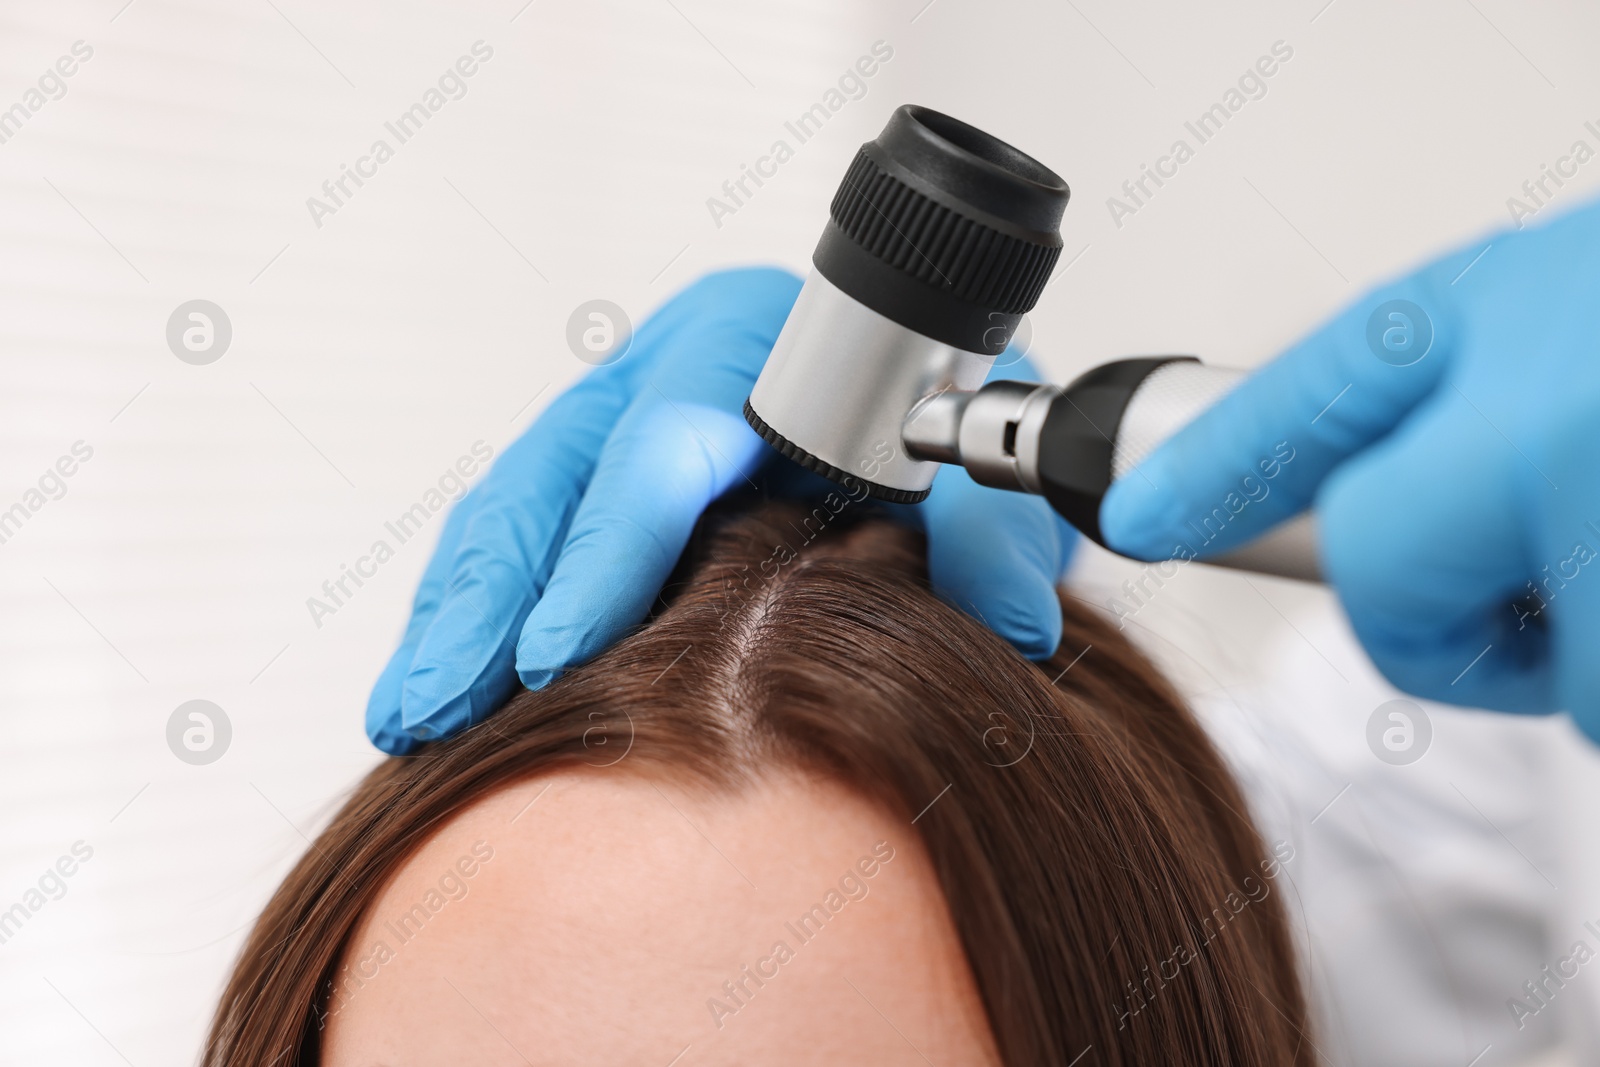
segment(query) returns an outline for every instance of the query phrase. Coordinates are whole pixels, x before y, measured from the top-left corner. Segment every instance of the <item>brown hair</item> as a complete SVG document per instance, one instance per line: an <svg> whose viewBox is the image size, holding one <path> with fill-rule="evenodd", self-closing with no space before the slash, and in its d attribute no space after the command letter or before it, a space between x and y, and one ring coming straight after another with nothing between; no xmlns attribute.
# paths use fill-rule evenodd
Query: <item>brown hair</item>
<svg viewBox="0 0 1600 1067"><path fill-rule="evenodd" d="M203 1063L214 1067L317 1062L320 1015L345 944L390 878L432 832L489 792L552 767L616 762L618 773L664 773L730 789L780 765L832 775L909 819L948 789L915 823L939 880L1005 1064L1069 1064L1092 1044L1095 1064L1309 1065L1308 1018L1284 913L1269 887L1287 846L1267 852L1248 819L1241 794L1203 732L1148 661L1090 609L1063 598L1064 642L1051 661L1032 665L984 627L929 593L919 536L893 523L774 504L723 509L704 519L659 612L642 630L540 692L518 694L500 713L459 737L376 767L281 885L250 935L218 1008Z"/></svg>

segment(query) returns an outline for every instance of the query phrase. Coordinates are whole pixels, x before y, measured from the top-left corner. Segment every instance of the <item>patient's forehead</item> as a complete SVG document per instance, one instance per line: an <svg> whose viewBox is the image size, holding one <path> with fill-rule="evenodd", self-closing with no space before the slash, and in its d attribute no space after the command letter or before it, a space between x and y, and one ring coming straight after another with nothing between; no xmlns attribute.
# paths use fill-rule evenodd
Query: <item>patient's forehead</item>
<svg viewBox="0 0 1600 1067"><path fill-rule="evenodd" d="M706 796L658 778L615 769L554 772L500 791L457 817L414 856L367 914L343 960L326 1021L324 1060L330 1067L462 1063L520 1065L624 1063L680 1067L715 1064L985 1064L998 1062L980 1003L928 859L909 824L832 781L786 773L732 796Z"/></svg>

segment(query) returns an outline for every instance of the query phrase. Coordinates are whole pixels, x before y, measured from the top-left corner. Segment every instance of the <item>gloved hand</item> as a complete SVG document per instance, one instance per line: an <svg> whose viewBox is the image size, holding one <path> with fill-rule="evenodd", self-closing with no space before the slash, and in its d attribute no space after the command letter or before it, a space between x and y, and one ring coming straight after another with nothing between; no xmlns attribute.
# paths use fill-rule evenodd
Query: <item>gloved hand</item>
<svg viewBox="0 0 1600 1067"><path fill-rule="evenodd" d="M367 733L381 750L398 755L482 721L505 701L518 682L535 689L600 652L644 619L707 503L741 483L817 479L776 454L747 426L741 410L799 291L800 280L782 270L754 269L713 274L684 290L641 326L622 360L594 370L552 404L451 513L421 584L402 643L376 683L366 714ZM1042 659L1060 643L1061 621L1054 589L1077 535L1039 498L980 487L960 468L941 471L928 501L904 511L927 530L931 579L945 597L984 621L1029 656ZM997 377L1033 375L1025 361L1002 369Z"/></svg>
<svg viewBox="0 0 1600 1067"><path fill-rule="evenodd" d="M1103 501L1100 519L1108 545L1142 559L1168 558L1189 519L1209 514L1283 440L1296 451L1263 500L1243 509L1206 553L1233 548L1308 505L1316 505L1323 568L1369 655L1395 686L1424 698L1515 712L1569 710L1587 735L1600 741L1600 342L1600 204L1546 226L1479 241L1363 298L1266 366L1151 455L1138 475L1120 478Z"/></svg>

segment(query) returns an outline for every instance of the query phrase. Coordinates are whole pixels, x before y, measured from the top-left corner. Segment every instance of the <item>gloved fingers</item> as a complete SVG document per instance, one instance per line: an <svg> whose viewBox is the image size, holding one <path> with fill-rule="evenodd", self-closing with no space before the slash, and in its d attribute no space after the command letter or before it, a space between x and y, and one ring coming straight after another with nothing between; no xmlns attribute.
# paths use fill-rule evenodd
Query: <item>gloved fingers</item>
<svg viewBox="0 0 1600 1067"><path fill-rule="evenodd" d="M606 447L587 493L574 518L547 587L521 629L516 649L516 669L526 687L538 690L563 671L591 659L642 621L682 552L699 517L713 499L750 478L767 447L736 412L697 404L672 402L647 390L635 401Z"/></svg>
<svg viewBox="0 0 1600 1067"><path fill-rule="evenodd" d="M1530 553L1523 512L1536 472L1481 414L1451 388L1441 391L1393 435L1343 466L1330 477L1317 501L1323 571L1339 595L1359 639L1378 668L1400 689L1429 699L1507 711L1542 712L1553 710L1555 694L1550 683L1548 634L1542 626L1527 625L1514 606L1526 582Z"/></svg>
<svg viewBox="0 0 1600 1067"><path fill-rule="evenodd" d="M589 488L568 532L548 588L522 628L516 651L517 669L525 685L537 689L562 671L590 659L643 619L708 504L736 484L755 486L759 468L773 454L743 419L743 406L798 296L800 280L785 271L762 269L713 275L693 288L702 306L690 322L663 343L661 358L606 445Z"/></svg>
<svg viewBox="0 0 1600 1067"><path fill-rule="evenodd" d="M401 723L402 694L419 647L447 594L453 591L452 580L458 566L458 555L467 524L485 499L485 484L478 485L451 510L420 583L404 635L374 685L366 710L366 727L373 744L391 755L403 755L422 743L405 731ZM635 335L623 362L595 369L573 390L580 395L596 389L613 392L618 411L652 361L655 337L691 316L684 297L693 291L693 285L648 320ZM484 480L490 486L506 482L500 493L500 507L504 510L516 495L517 477L512 468L536 461L540 438L563 435L568 427L561 420L578 421L592 410L581 406L569 415L562 414L580 401L557 399L536 425L545 425L547 432L513 445L503 466ZM426 707L441 700L424 686L418 696L424 717L437 709Z"/></svg>
<svg viewBox="0 0 1600 1067"><path fill-rule="evenodd" d="M522 626L542 592L607 437L631 399L673 353L695 348L695 339L706 337L706 322L733 322L750 300L781 325L799 282L780 270L727 271L705 277L675 296L639 327L622 361L593 371L549 409L506 453L476 494L474 511L457 519L430 566L429 575L405 639L380 678L368 708L368 734L379 747L396 754L412 749L417 741L447 736L487 716L515 689L515 648ZM767 313L762 298L782 309Z"/></svg>
<svg viewBox="0 0 1600 1067"><path fill-rule="evenodd" d="M421 741L448 736L488 716L515 687L514 654L516 635L548 579L555 557L607 437L629 400L623 377L608 367L590 373L575 387L555 400L533 426L502 455L478 490L479 503L461 531L460 540L436 586L437 606L418 638L401 686L397 730L393 715L382 718L387 737L403 733ZM369 717L369 734L379 741Z"/></svg>
<svg viewBox="0 0 1600 1067"><path fill-rule="evenodd" d="M423 636L433 621L445 592L451 568L467 525L482 503L484 492L481 484L472 490L451 510L413 601L412 612L399 646L389 659L374 685L366 708L365 723L369 737L379 749L391 755L405 755L420 743L404 731L400 721L403 686Z"/></svg>
<svg viewBox="0 0 1600 1067"><path fill-rule="evenodd" d="M1233 518L1202 552L1207 555L1238 547L1308 506L1325 477L1338 464L1384 436L1437 387L1450 355L1452 312L1434 282L1437 265L1360 300L1248 378L1110 487L1099 512L1105 542L1118 552L1144 559L1166 559L1176 544L1193 542L1190 526L1224 507Z"/></svg>
<svg viewBox="0 0 1600 1067"><path fill-rule="evenodd" d="M936 591L952 604L986 624L1028 658L1041 659L1054 653L1062 637L1062 618L1056 588L1079 536L1041 497L980 486L960 467L940 470L929 498L917 507L923 515L927 536L930 579Z"/></svg>

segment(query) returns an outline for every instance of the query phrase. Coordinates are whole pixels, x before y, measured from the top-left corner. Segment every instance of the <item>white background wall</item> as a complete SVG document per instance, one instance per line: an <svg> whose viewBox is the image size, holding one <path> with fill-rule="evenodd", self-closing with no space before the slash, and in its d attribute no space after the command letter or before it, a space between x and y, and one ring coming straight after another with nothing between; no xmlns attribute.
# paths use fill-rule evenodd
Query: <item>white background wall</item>
<svg viewBox="0 0 1600 1067"><path fill-rule="evenodd" d="M1239 365L1257 364L1377 279L1508 221L1505 200L1600 118L1600 11L1577 2L1314 0L1196 5L1172 2L620 0L316 5L297 0L0 4L0 109L81 39L94 55L0 152L0 510L81 439L94 456L0 551L0 909L12 904L79 839L94 855L0 952L0 1062L152 1065L193 1059L226 968L267 893L375 754L361 731L365 693L397 637L429 546L415 540L318 629L304 603L479 439L501 449L583 367L562 341L567 316L580 301L605 296L640 317L710 267L764 261L804 269L844 164L900 102L923 102L995 132L1055 167L1073 186L1061 272L1033 316L1036 352L1057 378L1126 353L1185 350ZM1362 741L1367 714L1387 697L1321 591L1190 568L1136 619L1142 635L1197 697L1306 859L1297 907L1324 989L1327 1055L1352 1062L1461 1063L1501 1063L1552 1044L1564 1027L1553 1011L1510 1033L1500 1003L1554 956L1528 944L1571 941L1600 910L1592 835L1562 811L1595 810L1595 761L1561 722L1527 723L1433 709L1437 749L1413 769L1379 765ZM1145 208L1115 227L1104 203L1280 39L1294 58ZM895 58L736 215L715 226L704 203L881 38ZM480 38L495 50L468 87L319 229L304 204ZM180 363L164 343L168 314L194 297L218 302L233 321L232 348L209 367ZM234 724L231 749L205 768L174 759L163 736L172 709L194 697L216 701ZM1449 895L1462 910L1531 915L1518 947L1473 949L1428 923ZM1086 550L1074 575L1083 596L1101 603L1128 568ZM1600 1005L1600 974L1586 974L1558 1006ZM1576 203L1600 178L1595 162L1561 196Z"/></svg>

